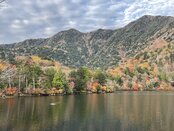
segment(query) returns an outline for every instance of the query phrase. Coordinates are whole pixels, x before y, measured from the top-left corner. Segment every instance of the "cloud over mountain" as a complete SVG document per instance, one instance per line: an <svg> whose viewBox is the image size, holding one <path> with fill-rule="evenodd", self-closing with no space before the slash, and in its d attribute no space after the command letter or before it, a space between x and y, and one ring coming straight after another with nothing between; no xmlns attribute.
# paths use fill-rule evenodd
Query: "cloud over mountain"
<svg viewBox="0 0 174 131"><path fill-rule="evenodd" d="M48 37L62 30L70 28L75 28L79 30L84 32L94 30L100 28L106 28L113 29L117 28L122 27L131 21L136 19L146 14L153 15L174 15L174 0L139 0L78 0L26 0L20 1L16 0L10 1L10 0L6 2L6 6L0 9L0 43L9 43L23 40L27 38Z"/></svg>

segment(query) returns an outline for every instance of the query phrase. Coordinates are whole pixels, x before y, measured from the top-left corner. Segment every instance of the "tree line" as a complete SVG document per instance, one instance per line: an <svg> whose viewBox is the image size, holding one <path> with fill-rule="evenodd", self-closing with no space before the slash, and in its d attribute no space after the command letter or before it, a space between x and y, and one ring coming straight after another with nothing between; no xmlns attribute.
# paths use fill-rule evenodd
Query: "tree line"
<svg viewBox="0 0 174 131"><path fill-rule="evenodd" d="M0 88L3 89L12 88L16 88L21 92L26 90L27 89L31 89L33 90L38 89L49 90L53 88L60 90L60 89L64 92L68 93L72 93L75 91L79 92L86 89L87 87L87 82L97 80L100 85L104 85L106 82L106 77L107 79L105 72L98 70L94 72L89 69L86 67L81 67L77 69L73 69L70 73L66 74L63 72L61 68L55 68L55 66L48 66L44 67L41 65L35 62L30 59L26 60L20 61L15 61L15 66L14 64L10 64L6 67L5 68L0 70Z"/></svg>

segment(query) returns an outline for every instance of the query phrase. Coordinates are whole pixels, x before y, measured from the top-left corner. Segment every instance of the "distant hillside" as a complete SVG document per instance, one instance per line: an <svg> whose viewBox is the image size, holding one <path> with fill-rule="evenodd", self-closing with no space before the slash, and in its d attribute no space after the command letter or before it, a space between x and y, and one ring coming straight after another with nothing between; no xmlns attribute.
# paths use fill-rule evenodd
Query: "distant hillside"
<svg viewBox="0 0 174 131"><path fill-rule="evenodd" d="M42 39L32 39L17 43L6 45L0 45L0 59L12 59L16 56L26 55L27 56L33 55L37 55L43 58L52 59L57 60L64 65L69 66L77 67L82 66L108 68L117 65L126 58L131 57L135 55L151 45L156 39L162 39L169 43L173 43L174 37L174 17L164 16L144 16L139 19L129 24L123 28L118 29L114 30L110 30L100 29L92 32L84 33L77 31L79 30L71 29L60 32L50 38Z"/></svg>

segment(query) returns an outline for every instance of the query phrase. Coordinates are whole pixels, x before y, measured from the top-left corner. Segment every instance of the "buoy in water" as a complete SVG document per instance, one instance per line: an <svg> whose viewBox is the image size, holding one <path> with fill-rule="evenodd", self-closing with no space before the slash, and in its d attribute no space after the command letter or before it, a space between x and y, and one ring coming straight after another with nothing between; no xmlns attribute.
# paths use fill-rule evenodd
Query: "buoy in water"
<svg viewBox="0 0 174 131"><path fill-rule="evenodd" d="M56 105L56 103L50 103L51 107L52 106Z"/></svg>

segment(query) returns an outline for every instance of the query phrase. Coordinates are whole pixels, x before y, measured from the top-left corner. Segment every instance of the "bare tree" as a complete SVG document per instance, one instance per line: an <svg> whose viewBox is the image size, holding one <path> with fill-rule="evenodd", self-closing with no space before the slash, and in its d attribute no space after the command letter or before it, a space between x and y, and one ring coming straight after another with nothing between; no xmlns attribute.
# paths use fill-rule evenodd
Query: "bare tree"
<svg viewBox="0 0 174 131"><path fill-rule="evenodd" d="M7 80L8 82L8 86L11 87L12 87L12 85L13 81L12 81L16 74L16 68L12 67L6 67L8 68L4 69L0 75L0 82Z"/></svg>

